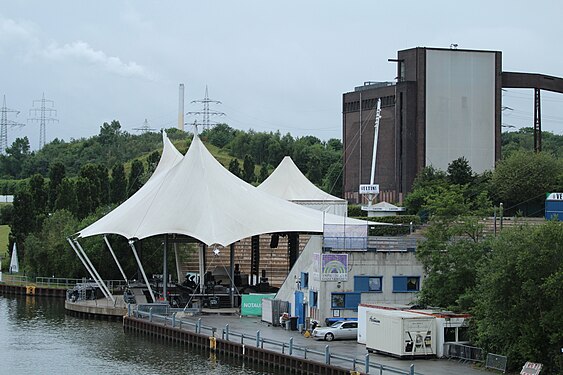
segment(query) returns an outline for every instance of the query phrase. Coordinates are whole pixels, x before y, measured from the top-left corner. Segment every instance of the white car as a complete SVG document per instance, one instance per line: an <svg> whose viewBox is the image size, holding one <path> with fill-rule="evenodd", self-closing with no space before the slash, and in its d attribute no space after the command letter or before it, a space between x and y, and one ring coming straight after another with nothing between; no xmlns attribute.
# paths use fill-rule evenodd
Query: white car
<svg viewBox="0 0 563 375"><path fill-rule="evenodd" d="M357 329L358 325L357 321L340 321L333 323L330 327L325 327L315 328L311 336L316 339L320 339L328 341L331 341L335 339L357 339Z"/></svg>

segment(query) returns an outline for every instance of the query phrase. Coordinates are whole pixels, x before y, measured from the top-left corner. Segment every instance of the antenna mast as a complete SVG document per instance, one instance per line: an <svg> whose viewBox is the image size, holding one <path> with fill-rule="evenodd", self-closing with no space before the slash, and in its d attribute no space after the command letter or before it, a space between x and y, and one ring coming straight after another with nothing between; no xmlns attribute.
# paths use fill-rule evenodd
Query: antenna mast
<svg viewBox="0 0 563 375"><path fill-rule="evenodd" d="M40 123L40 130L39 149L44 148L46 141L46 124L49 122L58 122L59 120L51 116L56 116L58 112L54 108L54 101L45 99L44 92L41 100L34 100L31 106L35 107L36 102L41 105L39 107L30 109L29 112L30 116L34 116L36 117L29 118L28 121L36 121Z"/></svg>
<svg viewBox="0 0 563 375"><path fill-rule="evenodd" d="M5 149L6 151L8 141L7 138L8 127L16 127L14 126L22 127L26 124L16 122L8 119L8 113L16 113L16 117L20 113L19 111L10 109L6 107L6 99L4 94L3 100L3 104L0 110L1 115L0 116L0 154L5 154Z"/></svg>
<svg viewBox="0 0 563 375"><path fill-rule="evenodd" d="M210 103L217 104L223 104L219 101L211 100L208 96L208 89L206 85L205 95L205 99L195 100L190 103L203 103L203 111L188 112L187 115L203 115L202 124L202 131L210 128L211 125L215 125L218 123L210 123L210 116L225 116L225 113L212 110L210 110L209 105Z"/></svg>

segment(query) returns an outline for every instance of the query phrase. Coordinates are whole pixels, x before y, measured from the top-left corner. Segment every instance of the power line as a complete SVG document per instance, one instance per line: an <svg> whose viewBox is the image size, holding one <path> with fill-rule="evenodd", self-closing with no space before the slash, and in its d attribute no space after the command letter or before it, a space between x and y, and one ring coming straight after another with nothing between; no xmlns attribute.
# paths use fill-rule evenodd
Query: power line
<svg viewBox="0 0 563 375"><path fill-rule="evenodd" d="M54 108L54 101L45 99L44 92L41 100L34 100L32 103L33 108L29 110L30 116L36 116L28 119L28 121L34 122L35 121L40 123L40 130L39 149L44 148L46 141L46 124L49 122L58 122L59 120L53 117L51 117L52 115L56 116L58 112ZM41 105L39 107L35 108L36 103Z"/></svg>
<svg viewBox="0 0 563 375"><path fill-rule="evenodd" d="M217 123L209 121L211 116L225 116L225 113L216 111L210 109L210 104L223 104L219 101L213 100L208 97L208 88L206 85L205 93L205 97L202 99L192 101L191 103L203 103L203 110L199 111L188 112L187 115L202 115L202 124L203 130L209 129L211 125L216 125Z"/></svg>
<svg viewBox="0 0 563 375"><path fill-rule="evenodd" d="M0 154L4 154L6 150L8 141L7 140L8 127L16 127L14 126L22 127L26 124L16 122L8 119L8 113L16 113L16 117L20 112L16 110L10 109L6 107L6 98L4 94L3 101L3 105L0 109Z"/></svg>

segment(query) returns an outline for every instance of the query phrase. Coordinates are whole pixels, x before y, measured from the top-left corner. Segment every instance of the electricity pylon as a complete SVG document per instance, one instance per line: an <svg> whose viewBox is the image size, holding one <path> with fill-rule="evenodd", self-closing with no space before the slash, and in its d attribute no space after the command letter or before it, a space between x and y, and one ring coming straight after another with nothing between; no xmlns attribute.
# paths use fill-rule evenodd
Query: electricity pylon
<svg viewBox="0 0 563 375"><path fill-rule="evenodd" d="M16 122L8 119L8 113L16 113L16 117L20 113L19 111L10 109L6 107L6 99L4 94L3 101L3 105L0 109L0 154L4 154L6 150L8 141L7 139L8 127L16 127L14 126L22 127L26 124Z"/></svg>
<svg viewBox="0 0 563 375"><path fill-rule="evenodd" d="M28 121L34 122L35 121L40 123L40 128L39 149L41 149L45 146L46 140L46 124L49 122L58 122L58 119L51 117L52 115L56 116L57 112L54 108L54 101L45 99L44 92L41 100L34 100L32 104L33 108L29 110L30 116L35 116L28 119ZM39 107L35 108L35 103L40 103Z"/></svg>

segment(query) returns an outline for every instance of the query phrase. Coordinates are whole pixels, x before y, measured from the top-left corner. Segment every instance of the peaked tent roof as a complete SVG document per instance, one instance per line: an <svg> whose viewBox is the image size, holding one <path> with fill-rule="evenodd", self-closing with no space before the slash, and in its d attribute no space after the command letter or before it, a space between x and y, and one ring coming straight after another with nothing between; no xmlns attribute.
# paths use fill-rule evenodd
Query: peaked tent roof
<svg viewBox="0 0 563 375"><path fill-rule="evenodd" d="M157 166L149 179L136 193L119 206L103 217L78 233L80 237L86 237L94 235L113 233L127 237L131 229L127 229L127 225L124 221L129 219L128 210L141 202L145 196L157 186L160 180L164 178L168 171L176 165L182 160L183 156L174 146L168 138L165 132L163 132L163 149L161 157Z"/></svg>
<svg viewBox="0 0 563 375"><path fill-rule="evenodd" d="M307 179L307 177L302 173L289 156L285 156L278 166L267 179L262 182L258 187L258 189L280 198L291 201L314 201L333 202L346 203L346 200L334 196L327 193L320 189Z"/></svg>
<svg viewBox="0 0 563 375"><path fill-rule="evenodd" d="M129 239L141 239L161 234L172 233L187 235L209 245L216 244L226 246L241 239L264 233L287 232L307 232L322 233L324 224L357 224L366 225L367 222L328 214L291 203L263 192L238 178L222 166L208 151L196 134L188 151L181 161L176 164L164 162L166 147L156 172L143 187L133 196L107 215L78 233L79 237L86 237L99 234L112 233L119 234Z"/></svg>

